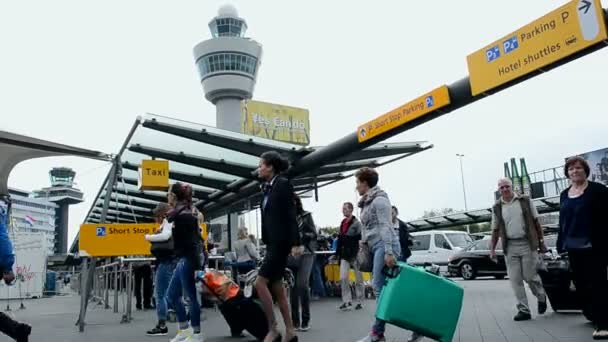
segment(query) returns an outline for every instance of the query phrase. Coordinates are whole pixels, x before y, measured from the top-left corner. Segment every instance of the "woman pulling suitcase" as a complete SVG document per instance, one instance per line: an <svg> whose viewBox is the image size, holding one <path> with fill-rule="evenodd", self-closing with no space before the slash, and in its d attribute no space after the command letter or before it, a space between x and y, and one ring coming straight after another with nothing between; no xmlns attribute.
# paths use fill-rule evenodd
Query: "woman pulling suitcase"
<svg viewBox="0 0 608 342"><path fill-rule="evenodd" d="M363 248L368 248L371 254L372 264L372 285L377 299L381 298L380 293L384 285L386 277L383 272L385 266L391 269L397 266L397 259L400 254L400 246L398 238L392 227L392 208L387 194L378 186L379 174L373 169L365 167L356 172L356 188L361 198L359 204L361 211L361 221L363 226L361 243ZM370 334L358 342L382 342L387 340L384 335L386 322L376 318ZM409 342L419 342L423 337L413 332Z"/></svg>
<svg viewBox="0 0 608 342"><path fill-rule="evenodd" d="M289 254L301 255L302 251L296 218L296 211L293 188L288 179L279 175L288 169L289 163L276 152L270 151L261 155L258 171L258 175L264 182L262 188L264 195L261 208L262 212L262 240L266 245L267 251L256 281L256 290L269 323L269 332L263 342L297 342L298 338L295 334L294 326L291 318L288 300L282 281ZM280 309L286 329L285 336L281 337L277 329L277 324L274 316L272 295L274 295Z"/></svg>

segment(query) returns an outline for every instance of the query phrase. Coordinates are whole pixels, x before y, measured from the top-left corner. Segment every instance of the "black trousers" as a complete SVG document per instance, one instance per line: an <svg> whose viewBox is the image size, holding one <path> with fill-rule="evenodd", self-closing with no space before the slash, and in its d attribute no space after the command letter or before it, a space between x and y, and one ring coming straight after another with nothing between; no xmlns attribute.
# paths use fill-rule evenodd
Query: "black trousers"
<svg viewBox="0 0 608 342"><path fill-rule="evenodd" d="M152 271L150 265L144 265L133 268L134 278L134 289L136 300L136 307L141 309L142 305L142 282L143 284L143 307L147 308L151 308L151 302L153 294L153 288Z"/></svg>
<svg viewBox="0 0 608 342"><path fill-rule="evenodd" d="M587 308L591 314L592 321L596 325L598 329L608 329L608 259L602 255L606 252L595 251L592 249L585 249L583 250L569 250L568 255L573 273L576 290L582 305Z"/></svg>
<svg viewBox="0 0 608 342"><path fill-rule="evenodd" d="M14 320L9 316L2 312L0 312L0 332L1 332L10 337L16 341L21 342L27 342L28 340L29 331L24 330L26 326Z"/></svg>

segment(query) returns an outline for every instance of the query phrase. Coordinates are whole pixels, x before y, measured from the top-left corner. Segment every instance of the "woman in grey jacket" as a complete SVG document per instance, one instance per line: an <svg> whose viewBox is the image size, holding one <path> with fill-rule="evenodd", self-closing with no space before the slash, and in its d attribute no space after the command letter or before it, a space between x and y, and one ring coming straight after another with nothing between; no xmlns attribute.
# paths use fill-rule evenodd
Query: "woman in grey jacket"
<svg viewBox="0 0 608 342"><path fill-rule="evenodd" d="M300 240L305 250L301 256L295 257L296 262L295 279L295 287L290 293L292 317L295 328L300 331L308 331L310 328L310 294L309 281L317 247L317 233L314 221L310 212L304 210L300 197L294 193L294 200L296 208L297 222L300 235ZM301 306L301 321L300 318L300 304Z"/></svg>
<svg viewBox="0 0 608 342"><path fill-rule="evenodd" d="M382 271L385 266L389 268L395 267L401 250L398 237L392 227L392 208L387 194L377 186L379 179L378 173L373 169L365 167L355 173L357 190L361 198L358 205L361 209L362 235L362 244L367 244L370 250L372 259L372 287L378 300L385 281L385 276ZM376 318L369 336L359 342L377 342L386 341L384 336L385 328L385 322ZM409 341L417 341L422 338L414 334Z"/></svg>

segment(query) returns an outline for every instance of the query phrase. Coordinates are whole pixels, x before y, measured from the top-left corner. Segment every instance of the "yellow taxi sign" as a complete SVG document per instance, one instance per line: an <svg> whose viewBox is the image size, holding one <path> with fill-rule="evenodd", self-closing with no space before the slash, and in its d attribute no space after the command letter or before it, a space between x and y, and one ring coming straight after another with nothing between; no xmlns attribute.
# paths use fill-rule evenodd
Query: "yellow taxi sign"
<svg viewBox="0 0 608 342"><path fill-rule="evenodd" d="M142 160L142 163L139 169L138 186L139 190L167 190L169 186L169 162L165 160Z"/></svg>
<svg viewBox="0 0 608 342"><path fill-rule="evenodd" d="M573 0L546 15L467 56L467 61L470 77L472 95L480 94L553 63L586 48L608 39L604 19L604 13L599 0Z"/></svg>
<svg viewBox="0 0 608 342"><path fill-rule="evenodd" d="M444 85L407 103L358 127L358 139L359 143L363 142L400 126L420 117L450 104L450 99L448 87Z"/></svg>
<svg viewBox="0 0 608 342"><path fill-rule="evenodd" d="M136 255L150 255L150 244L143 236L147 234L153 234L159 226L156 224L83 224L80 226L79 239L79 253L84 256L99 257L129 256Z"/></svg>

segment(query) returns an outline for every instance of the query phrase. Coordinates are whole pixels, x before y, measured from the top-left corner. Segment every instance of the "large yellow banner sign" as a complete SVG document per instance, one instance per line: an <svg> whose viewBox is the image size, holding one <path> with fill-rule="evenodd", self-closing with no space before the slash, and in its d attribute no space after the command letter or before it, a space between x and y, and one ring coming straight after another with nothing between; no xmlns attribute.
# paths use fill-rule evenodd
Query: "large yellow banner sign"
<svg viewBox="0 0 608 342"><path fill-rule="evenodd" d="M144 237L145 234L153 234L159 225L155 224L82 224L80 228L79 241L79 248L80 254L84 256L101 257L144 255L150 255L150 243Z"/></svg>
<svg viewBox="0 0 608 342"><path fill-rule="evenodd" d="M310 142L310 134L309 111L306 109L250 100L241 102L241 132L247 134L264 138L307 146Z"/></svg>

